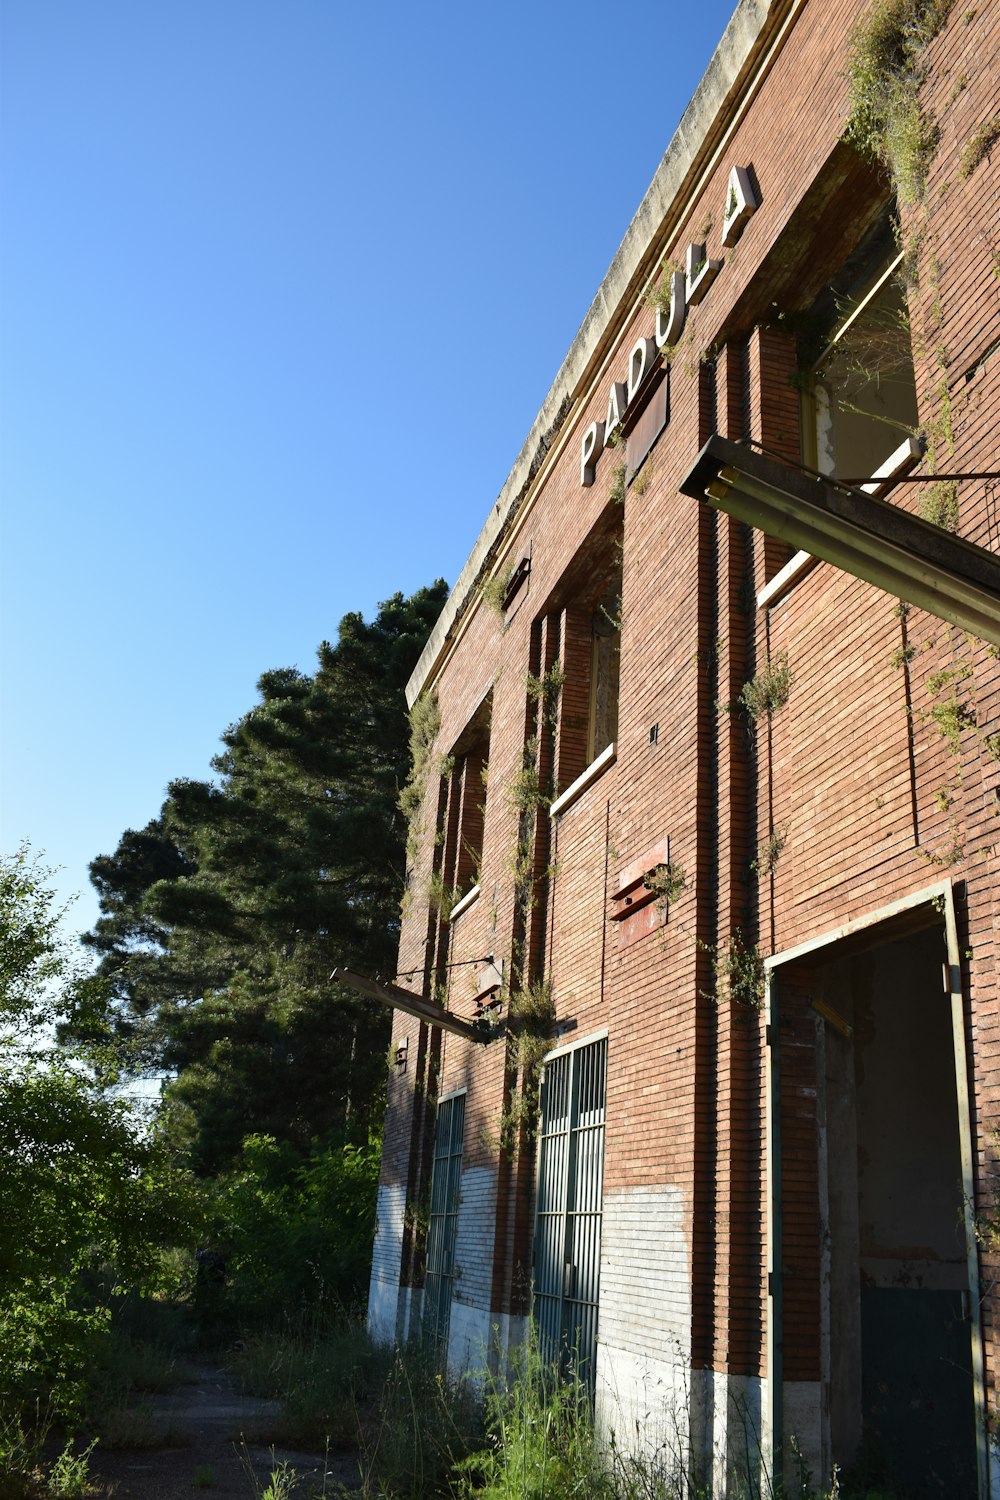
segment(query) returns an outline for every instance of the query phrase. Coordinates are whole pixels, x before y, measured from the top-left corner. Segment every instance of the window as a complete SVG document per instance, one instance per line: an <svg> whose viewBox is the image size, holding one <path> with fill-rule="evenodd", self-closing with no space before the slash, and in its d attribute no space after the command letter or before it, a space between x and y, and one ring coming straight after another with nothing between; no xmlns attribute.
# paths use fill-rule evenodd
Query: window
<svg viewBox="0 0 1000 1500"><path fill-rule="evenodd" d="M464 1132L465 1096L463 1092L441 1101L437 1113L427 1245L423 1319L423 1329L426 1340L436 1344L444 1343L448 1336L451 1302L455 1276L454 1258L457 1228Z"/></svg>
<svg viewBox="0 0 1000 1500"><path fill-rule="evenodd" d="M559 613L564 681L561 689L556 764L557 796L552 809L557 811L583 787L588 769L611 749L617 736L620 674L622 569L619 548L609 542L615 561L610 568L594 566L572 600Z"/></svg>
<svg viewBox="0 0 1000 1500"><path fill-rule="evenodd" d="M442 910L446 915L454 915L458 907L474 900L473 892L478 888L482 852L486 795L486 778L492 698L489 694L455 745L449 760L450 767L443 790L439 827L441 858L439 875Z"/></svg>
<svg viewBox="0 0 1000 1500"><path fill-rule="evenodd" d="M545 1065L541 1090L534 1270L534 1309L544 1358L574 1362L582 1378L593 1387L598 1314L603 1175L607 1040L603 1039L556 1055Z"/></svg>
<svg viewBox="0 0 1000 1500"><path fill-rule="evenodd" d="M621 572L620 568L593 613L591 625L592 635L590 677L590 708L588 738L588 763L593 761L615 742L617 733L621 636Z"/></svg>
<svg viewBox="0 0 1000 1500"><path fill-rule="evenodd" d="M838 301L836 319L824 351L811 373L812 423L807 425L808 462L824 474L850 481L869 479L883 469L887 461L918 429L918 411L906 297L898 279L898 261L893 261L866 290L862 287Z"/></svg>

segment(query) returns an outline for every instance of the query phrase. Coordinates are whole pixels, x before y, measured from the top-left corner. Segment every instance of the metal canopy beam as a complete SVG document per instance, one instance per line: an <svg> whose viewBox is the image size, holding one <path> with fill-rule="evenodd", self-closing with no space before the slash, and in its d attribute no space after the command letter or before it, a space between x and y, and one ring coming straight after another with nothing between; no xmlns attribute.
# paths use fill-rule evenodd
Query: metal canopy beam
<svg viewBox="0 0 1000 1500"><path fill-rule="evenodd" d="M329 976L332 982L344 985L432 1025L437 1026L473 1041L482 1042L483 1038L473 1025L454 1016L431 1001L397 986L372 979L346 968L335 968Z"/></svg>
<svg viewBox="0 0 1000 1500"><path fill-rule="evenodd" d="M886 501L767 458L738 443L716 436L709 439L679 487L684 494L699 499L846 571L993 644L1000 646L1000 557Z"/></svg>

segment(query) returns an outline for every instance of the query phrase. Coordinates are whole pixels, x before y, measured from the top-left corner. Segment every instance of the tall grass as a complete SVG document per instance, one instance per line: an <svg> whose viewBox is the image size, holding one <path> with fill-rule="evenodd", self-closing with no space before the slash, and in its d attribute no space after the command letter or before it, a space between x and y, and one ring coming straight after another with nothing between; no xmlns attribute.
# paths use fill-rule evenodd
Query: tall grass
<svg viewBox="0 0 1000 1500"><path fill-rule="evenodd" d="M592 1417L590 1391L574 1372L562 1373L543 1360L534 1342L515 1355L509 1381L490 1381L485 1396L487 1443L457 1466L460 1495L486 1500L571 1500L578 1496L592 1500L616 1500L615 1478L597 1444Z"/></svg>
<svg viewBox="0 0 1000 1500"><path fill-rule="evenodd" d="M246 1334L226 1360L227 1369L248 1394L276 1398L283 1404L281 1417L270 1426L270 1438L291 1446L349 1447L358 1443L361 1414L376 1408L392 1359L391 1351L372 1342L361 1319L344 1314L332 1320L303 1316L273 1328Z"/></svg>
<svg viewBox="0 0 1000 1500"><path fill-rule="evenodd" d="M249 1393L279 1397L284 1412L262 1439L316 1450L345 1448L357 1450L364 1500L714 1500L713 1479L692 1464L688 1435L692 1425L687 1410L676 1411L671 1433L654 1451L621 1442L615 1434L596 1432L590 1390L573 1371L558 1370L542 1358L535 1342L495 1362L506 1374L453 1378L444 1371L435 1351L409 1345L395 1350L373 1343L361 1319L342 1316L336 1320L302 1319L276 1330L247 1336L228 1366ZM745 1462L732 1466L719 1493L736 1500L892 1500L892 1491L867 1485L816 1487L800 1461L798 1475L786 1488L773 1487L761 1473L761 1457L752 1428L748 1427Z"/></svg>

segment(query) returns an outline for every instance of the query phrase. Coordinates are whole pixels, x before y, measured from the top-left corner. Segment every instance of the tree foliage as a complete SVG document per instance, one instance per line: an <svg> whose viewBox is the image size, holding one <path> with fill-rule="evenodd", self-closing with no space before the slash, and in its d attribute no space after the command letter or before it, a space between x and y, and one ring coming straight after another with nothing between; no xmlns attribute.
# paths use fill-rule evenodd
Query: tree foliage
<svg viewBox="0 0 1000 1500"><path fill-rule="evenodd" d="M124 1102L108 1090L107 1058L100 1048L68 1050L55 1042L55 1028L83 1021L93 1036L99 983L73 962L59 934L60 916L47 882L50 873L24 850L0 860L0 1418L18 1423L39 1399L65 1415L76 1409L92 1344L107 1326L108 1310L86 1294L85 1274L100 1264L135 1286L154 1278L163 1243L191 1234L185 1179L171 1167L163 1149L144 1134Z"/></svg>
<svg viewBox="0 0 1000 1500"><path fill-rule="evenodd" d="M377 1004L330 985L329 974L338 963L381 972L393 970L405 857L405 827L397 802L408 771L404 687L446 595L441 581L407 599L395 594L370 623L353 613L342 619L336 644L322 643L314 675L286 668L267 672L259 680L260 701L224 733L212 781L173 781L159 816L140 831L126 831L114 854L94 860L91 871L103 914L85 941L100 955L98 974L110 985L112 1022L135 1067L175 1074L167 1092L170 1127L203 1173L225 1172L238 1163L245 1135L270 1136L307 1156L317 1136L365 1145L384 1080L388 1014Z"/></svg>
<svg viewBox="0 0 1000 1500"><path fill-rule="evenodd" d="M367 1290L375 1225L375 1200L380 1158L377 1139L366 1146L342 1144L339 1140L317 1140L304 1157L269 1136L253 1135L245 1140L241 1163L221 1187L217 1239L227 1247L230 1290L244 1317L307 1306L314 1308L330 1300L338 1305L363 1303Z"/></svg>

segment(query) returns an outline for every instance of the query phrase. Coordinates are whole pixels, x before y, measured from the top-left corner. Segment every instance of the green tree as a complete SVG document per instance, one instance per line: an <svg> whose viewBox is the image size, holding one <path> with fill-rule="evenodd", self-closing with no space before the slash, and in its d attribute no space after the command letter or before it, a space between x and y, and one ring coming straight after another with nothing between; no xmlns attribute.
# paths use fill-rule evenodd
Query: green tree
<svg viewBox="0 0 1000 1500"><path fill-rule="evenodd" d="M18 1424L40 1399L64 1415L72 1413L81 1394L85 1367L94 1341L107 1327L110 1314L85 1292L85 1272L102 1264L133 1286L155 1278L162 1244L190 1234L183 1178L170 1168L161 1149L145 1135L124 1102L108 1091L107 1057L101 1048L67 1050L55 1042L55 1028L75 1024L94 1037L101 1004L100 983L71 958L59 931L60 917L46 870L22 848L16 855L0 858L0 1416Z"/></svg>
<svg viewBox="0 0 1000 1500"><path fill-rule="evenodd" d="M173 1073L167 1089L169 1128L188 1144L199 1172L226 1172L240 1161L244 1136L270 1136L305 1156L318 1136L366 1147L384 1081L388 1015L382 1007L329 984L330 970L340 962L385 973L393 968L406 837L397 799L407 771L407 733L403 688L447 593L441 581L405 600L400 594L382 604L374 622L350 613L341 622L336 645L322 644L313 676L289 668L267 672L259 680L260 701L223 735L223 750L213 763L216 780L172 782L160 816L139 833L126 832L114 855L95 860L91 873L101 899L102 917L86 941L101 954L99 972L111 986L116 1033L133 1048L135 1064Z"/></svg>

